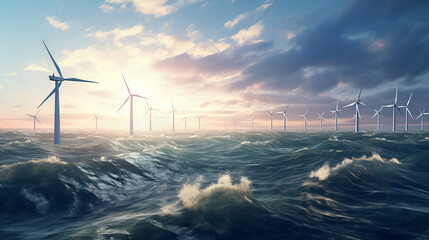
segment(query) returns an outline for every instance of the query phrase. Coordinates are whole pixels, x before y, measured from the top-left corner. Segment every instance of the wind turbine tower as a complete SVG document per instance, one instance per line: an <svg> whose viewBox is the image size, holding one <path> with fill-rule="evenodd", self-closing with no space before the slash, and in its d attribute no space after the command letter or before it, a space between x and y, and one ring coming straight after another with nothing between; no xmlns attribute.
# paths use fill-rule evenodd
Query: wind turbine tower
<svg viewBox="0 0 429 240"><path fill-rule="evenodd" d="M248 120L251 120L251 128L253 132L254 129L254 115L252 115L252 117Z"/></svg>
<svg viewBox="0 0 429 240"><path fill-rule="evenodd" d="M283 131L286 131L286 127L287 115L286 116L289 105L287 105L287 106L283 112L278 112L276 112L280 114L281 113L283 114Z"/></svg>
<svg viewBox="0 0 429 240"><path fill-rule="evenodd" d="M361 96L362 89L361 87L357 100L343 107L344 108L346 108L354 105L355 107L355 116L354 114L355 122L355 132L359 132L359 122L360 118L361 118L359 109L359 105L368 106L365 103L360 100Z"/></svg>
<svg viewBox="0 0 429 240"><path fill-rule="evenodd" d="M157 111L159 110L155 109L148 104L147 100L146 99L146 104L148 108L148 109L144 115L143 118L147 115L148 111L149 113L149 130L151 133L152 129L152 110Z"/></svg>
<svg viewBox="0 0 429 240"><path fill-rule="evenodd" d="M330 111L332 113L330 114L335 114L335 131L338 131L338 117L342 118L341 117L339 113L341 111L338 107L338 99L337 101L336 108L334 110Z"/></svg>
<svg viewBox="0 0 429 240"><path fill-rule="evenodd" d="M171 102L172 107L172 111L167 114L173 113L172 114L172 131L175 132L175 113L177 110L176 108L175 110L173 103Z"/></svg>
<svg viewBox="0 0 429 240"><path fill-rule="evenodd" d="M423 110L423 113L420 109L419 112L420 110L420 114L417 118L416 116L416 119L421 118L421 130L424 131L425 129L424 115L429 115L429 113L426 113L425 111L425 107Z"/></svg>
<svg viewBox="0 0 429 240"><path fill-rule="evenodd" d="M323 116L325 112L322 112L322 114L319 114L317 111L318 117L319 120L320 118L320 131L324 130L323 129L323 120L324 120Z"/></svg>
<svg viewBox="0 0 429 240"><path fill-rule="evenodd" d="M25 114L28 116L33 118L33 130L36 131L36 121L40 123L39 119L37 118L37 114L38 115L40 111L38 111L35 115Z"/></svg>
<svg viewBox="0 0 429 240"><path fill-rule="evenodd" d="M183 119L180 121L184 121L185 125L184 123L185 129L186 132L187 128L187 121L188 117L187 119L185 112L183 112Z"/></svg>
<svg viewBox="0 0 429 240"><path fill-rule="evenodd" d="M92 120L93 122L95 119L96 127L96 132L98 129L98 120L99 118L102 119L94 113L94 115L92 116L94 116Z"/></svg>
<svg viewBox="0 0 429 240"><path fill-rule="evenodd" d="M198 129L200 132L200 124L201 118L205 117L207 115L199 116L195 114L195 115L198 119Z"/></svg>
<svg viewBox="0 0 429 240"><path fill-rule="evenodd" d="M60 144L60 114L59 93L59 89L63 82L64 81L82 82L91 83L97 83L97 82L79 79L77 78L64 78L60 69L50 52L44 41L42 41L59 75L59 77L54 75L50 76L49 77L50 80L55 82L55 87L51 92L38 107L42 106L55 92L55 101L54 134L54 144Z"/></svg>
<svg viewBox="0 0 429 240"><path fill-rule="evenodd" d="M272 133L273 129L273 116L275 116L272 111L272 110L269 112L267 111L268 114L270 114L270 130Z"/></svg>
<svg viewBox="0 0 429 240"><path fill-rule="evenodd" d="M307 128L307 117L306 116L308 112L308 109L307 109L304 115L298 115L304 117L304 129L306 132Z"/></svg>
<svg viewBox="0 0 429 240"><path fill-rule="evenodd" d="M405 108L405 131L408 131L408 113L414 120L414 118L410 111L408 107L409 107L410 101L412 97L413 93L411 93L406 105L404 106L399 106L399 108Z"/></svg>
<svg viewBox="0 0 429 240"><path fill-rule="evenodd" d="M401 111L400 110L399 106L397 105L397 101L398 89L396 88L394 103L395 104L381 106L387 108L392 107L393 112L392 127L392 131L396 132L396 109L403 115Z"/></svg>
<svg viewBox="0 0 429 240"><path fill-rule="evenodd" d="M147 98L136 94L132 94L126 81L123 74L121 73L122 76L127 89L128 93L129 94L127 98L117 111L119 111L125 104L129 99L130 101L130 134L132 137L133 133L133 97L137 97L145 99L149 99Z"/></svg>
<svg viewBox="0 0 429 240"><path fill-rule="evenodd" d="M376 115L377 117L377 131L380 131L380 123L381 111L383 108L382 106L378 111L374 109L375 113L372 117L373 119Z"/></svg>
<svg viewBox="0 0 429 240"><path fill-rule="evenodd" d="M236 124L239 119L234 119L233 117L234 125L234 131L236 131Z"/></svg>

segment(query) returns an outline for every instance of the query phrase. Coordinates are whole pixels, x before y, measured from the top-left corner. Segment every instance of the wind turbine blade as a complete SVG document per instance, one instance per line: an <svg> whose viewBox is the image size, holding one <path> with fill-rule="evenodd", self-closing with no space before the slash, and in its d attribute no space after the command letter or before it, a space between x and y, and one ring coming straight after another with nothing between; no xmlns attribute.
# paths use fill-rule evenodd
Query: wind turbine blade
<svg viewBox="0 0 429 240"><path fill-rule="evenodd" d="M378 114L380 113L377 111L376 112L371 118L372 119L373 118Z"/></svg>
<svg viewBox="0 0 429 240"><path fill-rule="evenodd" d="M405 118L405 116L402 112L399 107L396 107L400 114Z"/></svg>
<svg viewBox="0 0 429 240"><path fill-rule="evenodd" d="M174 112L172 111L169 112L165 115L168 115Z"/></svg>
<svg viewBox="0 0 429 240"><path fill-rule="evenodd" d="M200 117L202 118L208 115L204 115Z"/></svg>
<svg viewBox="0 0 429 240"><path fill-rule="evenodd" d="M27 114L26 113L27 116L32 117L34 118L35 116Z"/></svg>
<svg viewBox="0 0 429 240"><path fill-rule="evenodd" d="M337 111L338 109L338 103L339 105L338 100L337 98L336 109Z"/></svg>
<svg viewBox="0 0 429 240"><path fill-rule="evenodd" d="M95 81L84 80L76 78L67 78L62 81L70 81L79 82L94 83L99 83Z"/></svg>
<svg viewBox="0 0 429 240"><path fill-rule="evenodd" d="M144 114L143 118L146 116L150 109L147 109L146 113Z"/></svg>
<svg viewBox="0 0 429 240"><path fill-rule="evenodd" d="M40 110L36 113L35 117L39 114Z"/></svg>
<svg viewBox="0 0 429 240"><path fill-rule="evenodd" d="M359 118L360 120L361 118L361 116L360 111L358 105L356 105L357 113L357 114Z"/></svg>
<svg viewBox="0 0 429 240"><path fill-rule="evenodd" d="M50 57L53 62L58 73L61 77L62 79L63 77L62 73L59 67L51 54L48 48L43 40L42 41Z"/></svg>
<svg viewBox="0 0 429 240"><path fill-rule="evenodd" d="M362 88L361 88L359 93L357 101L360 101L361 94L362 90Z"/></svg>
<svg viewBox="0 0 429 240"><path fill-rule="evenodd" d="M152 108L151 107L152 110L160 112L159 111L159 110Z"/></svg>
<svg viewBox="0 0 429 240"><path fill-rule="evenodd" d="M125 104L129 99L130 97L129 95L127 98L117 111L119 111Z"/></svg>
<svg viewBox="0 0 429 240"><path fill-rule="evenodd" d="M414 118L412 114L409 110L407 106L406 109L406 113L407 111L414 120Z"/></svg>
<svg viewBox="0 0 429 240"><path fill-rule="evenodd" d="M386 108L393 107L395 105L383 105L382 108Z"/></svg>
<svg viewBox="0 0 429 240"><path fill-rule="evenodd" d="M410 101L412 97L413 93L413 91L410 95L410 96L406 105L407 107L410 103Z"/></svg>
<svg viewBox="0 0 429 240"><path fill-rule="evenodd" d="M35 117L36 121L40 123L41 125L41 123L37 117Z"/></svg>
<svg viewBox="0 0 429 240"><path fill-rule="evenodd" d="M134 94L131 96L140 97L138 98L148 99L148 98L135 94Z"/></svg>
<svg viewBox="0 0 429 240"><path fill-rule="evenodd" d="M342 107L345 108L350 107L356 104L356 102L354 102L349 104L345 106Z"/></svg>
<svg viewBox="0 0 429 240"><path fill-rule="evenodd" d="M397 100L398 90L396 87L395 98L394 105L398 104L397 103Z"/></svg>
<svg viewBox="0 0 429 240"><path fill-rule="evenodd" d="M145 102L147 106L147 108L151 108L150 107L148 103L146 98L145 101Z"/></svg>
<svg viewBox="0 0 429 240"><path fill-rule="evenodd" d="M56 88L54 88L51 92L44 100L37 108L39 108L43 103L47 101L50 97L51 96L55 93Z"/></svg>
<svg viewBox="0 0 429 240"><path fill-rule="evenodd" d="M121 74L125 83L127 89L130 95L131 95L131 93L128 85L127 84L127 83L122 72L121 73Z"/></svg>
<svg viewBox="0 0 429 240"><path fill-rule="evenodd" d="M307 114L309 110L307 109L304 115L306 115Z"/></svg>
<svg viewBox="0 0 429 240"><path fill-rule="evenodd" d="M340 118L341 120L342 118L339 113L338 111L336 112Z"/></svg>

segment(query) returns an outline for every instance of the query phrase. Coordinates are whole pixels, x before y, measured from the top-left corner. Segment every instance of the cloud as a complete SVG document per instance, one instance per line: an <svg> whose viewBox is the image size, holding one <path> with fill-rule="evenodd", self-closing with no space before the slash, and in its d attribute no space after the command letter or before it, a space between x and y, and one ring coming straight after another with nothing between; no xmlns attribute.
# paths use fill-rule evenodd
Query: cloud
<svg viewBox="0 0 429 240"><path fill-rule="evenodd" d="M166 0L106 0L105 3L116 4L121 4L121 7L126 5L123 5L127 3L132 3L136 10L138 12L145 15L151 15L155 17L160 17L168 15L176 11L182 7L188 4L192 4L202 1L200 0L179 0L169 4L170 1Z"/></svg>
<svg viewBox="0 0 429 240"><path fill-rule="evenodd" d="M69 25L65 22L61 22L61 20L56 18L56 16L51 16L53 17L47 16L46 19L48 20L49 24L50 24L54 27L62 30L65 31L69 29Z"/></svg>
<svg viewBox="0 0 429 240"><path fill-rule="evenodd" d="M105 4L103 4L98 7L100 8L102 12L106 13L110 13L113 9L114 11L114 7L110 6L112 5Z"/></svg>
<svg viewBox="0 0 429 240"><path fill-rule="evenodd" d="M6 73L5 76L15 76L18 74L16 72L12 72L10 73Z"/></svg>
<svg viewBox="0 0 429 240"><path fill-rule="evenodd" d="M260 34L263 28L263 25L260 23L256 23L256 24L252 26L247 29L243 29L241 30L236 34L231 37L238 45L244 45L246 44L258 42L260 40L255 40L253 39L259 37Z"/></svg>
<svg viewBox="0 0 429 240"><path fill-rule="evenodd" d="M425 10L429 9L429 1L418 1L411 5L401 1L355 1L343 11L313 27L308 27L299 34L288 39L293 45L285 51L269 52L259 61L243 70L242 79L230 85L231 89L245 89L256 84L261 84L263 89L272 90L297 90L303 93L311 94L326 92L335 88L341 83L354 87L374 88L388 82L397 81L401 84L406 85L419 83L419 77L429 72L429 18ZM241 37L235 36L237 43L242 44L247 39L251 39L258 36L259 28L254 28L253 31L243 30L239 32ZM365 18L361 19L364 12Z"/></svg>
<svg viewBox="0 0 429 240"><path fill-rule="evenodd" d="M105 40L111 36L116 45L120 45L124 44L119 40L125 39L124 38L136 36L143 32L144 27L140 24L138 24L134 26L133 27L121 29L122 28L118 27L110 31L104 32L100 30L96 32L90 32L85 36L89 37L93 37L98 39Z"/></svg>
<svg viewBox="0 0 429 240"><path fill-rule="evenodd" d="M51 73L52 71L41 66L35 64L31 64L24 68L25 71L39 71L44 72Z"/></svg>
<svg viewBox="0 0 429 240"><path fill-rule="evenodd" d="M266 9L273 4L273 1L269 0L266 0L263 4L256 9L255 10L246 12L239 15L235 18L232 20L228 21L223 25L227 28L232 28L240 22L245 19L249 17L264 11Z"/></svg>

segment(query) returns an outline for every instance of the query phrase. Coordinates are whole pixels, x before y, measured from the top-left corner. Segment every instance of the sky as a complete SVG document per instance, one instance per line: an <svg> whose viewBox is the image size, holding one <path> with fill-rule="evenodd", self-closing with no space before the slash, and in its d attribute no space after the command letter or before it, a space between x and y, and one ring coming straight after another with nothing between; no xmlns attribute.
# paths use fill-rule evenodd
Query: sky
<svg viewBox="0 0 429 240"><path fill-rule="evenodd" d="M411 1L287 0L86 0L0 1L0 128L32 128L32 119L24 114L35 114L39 109L40 128L53 129L54 97L36 109L55 86L48 76L57 73L42 42L44 40L61 69L64 77L73 77L100 82L96 84L65 82L60 89L61 121L62 129L90 129L96 127L91 117L95 113L100 116L99 129L127 129L129 125L129 103L117 111L127 97L127 90L121 76L123 72L132 93L148 97L148 104L160 112L152 112L154 130L171 130L171 101L178 110L176 114L176 129L184 129L183 115L189 118L187 124L189 129L198 129L198 122L195 115L208 115L200 121L203 129L223 129L225 121L229 129L233 128L233 118L239 118L237 129L248 129L250 125L249 117L255 115L255 129L269 130L269 111L280 112L288 105L288 126L292 129L303 129L303 118L299 116L308 109L309 129L319 129L318 113L325 112L325 129L333 129L333 115L328 112L335 107L337 99L341 107L355 100L361 87L363 102L377 110L382 105L394 103L395 88L399 88L398 105L404 105L413 91L410 109L415 118L423 108L429 108L429 1ZM134 128L138 131L148 131L147 105L143 99L134 98ZM362 129L374 129L376 120L373 109L362 107ZM349 129L353 127L353 108L345 108L341 113L340 128ZM391 129L392 109L382 109L382 129ZM282 126L282 115L274 116L274 128L280 130ZM402 128L405 119L398 112L397 116L398 128ZM411 129L419 129L420 120L410 120Z"/></svg>

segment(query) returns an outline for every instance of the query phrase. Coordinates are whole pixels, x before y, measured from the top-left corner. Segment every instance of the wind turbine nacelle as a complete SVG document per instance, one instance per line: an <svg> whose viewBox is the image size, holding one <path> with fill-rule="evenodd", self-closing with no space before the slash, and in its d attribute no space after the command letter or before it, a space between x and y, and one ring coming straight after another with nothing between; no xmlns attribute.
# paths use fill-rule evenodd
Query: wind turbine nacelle
<svg viewBox="0 0 429 240"><path fill-rule="evenodd" d="M52 81L63 81L64 79L60 77L52 75L53 76L49 76L49 79Z"/></svg>

